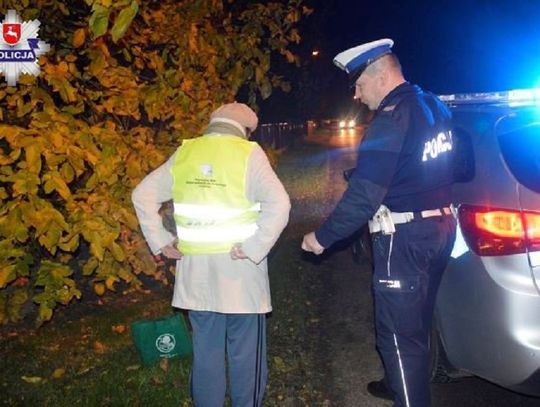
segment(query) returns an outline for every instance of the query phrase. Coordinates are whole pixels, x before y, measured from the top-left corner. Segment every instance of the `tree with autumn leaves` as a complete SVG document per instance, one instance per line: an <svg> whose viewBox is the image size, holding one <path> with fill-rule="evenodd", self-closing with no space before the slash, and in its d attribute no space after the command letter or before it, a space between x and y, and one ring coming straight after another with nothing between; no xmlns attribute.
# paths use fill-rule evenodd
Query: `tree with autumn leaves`
<svg viewBox="0 0 540 407"><path fill-rule="evenodd" d="M131 190L146 174L164 161L184 138L198 136L212 110L223 103L233 101L240 91L253 107L259 100L268 98L277 86L286 91L290 85L280 76L272 73L271 62L273 55L280 55L292 64L298 62L290 47L301 41L297 26L301 17L311 12L298 0L280 2L224 0L22 0L0 1L0 15L13 8L23 21L40 20L39 38L51 45L51 50L40 59L41 76L22 75L14 88L0 83L0 323L21 320L26 304L39 305L38 322L50 320L57 305L66 305L81 297L82 286L89 286L100 296L107 290L134 290L142 287L141 275L159 278L160 273L143 240L130 201Z"/></svg>

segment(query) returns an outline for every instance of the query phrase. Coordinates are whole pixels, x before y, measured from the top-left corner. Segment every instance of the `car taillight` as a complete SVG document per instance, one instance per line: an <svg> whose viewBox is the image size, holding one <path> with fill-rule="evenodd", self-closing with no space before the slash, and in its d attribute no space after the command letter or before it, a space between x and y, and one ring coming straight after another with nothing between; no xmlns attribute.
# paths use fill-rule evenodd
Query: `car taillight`
<svg viewBox="0 0 540 407"><path fill-rule="evenodd" d="M540 251L540 214L535 213L531 213L525 212L524 214L526 230L527 237L529 241L529 251Z"/></svg>
<svg viewBox="0 0 540 407"><path fill-rule="evenodd" d="M540 213L488 208L466 205L461 205L458 212L461 229L468 245L477 255L492 256L506 255L540 250Z"/></svg>

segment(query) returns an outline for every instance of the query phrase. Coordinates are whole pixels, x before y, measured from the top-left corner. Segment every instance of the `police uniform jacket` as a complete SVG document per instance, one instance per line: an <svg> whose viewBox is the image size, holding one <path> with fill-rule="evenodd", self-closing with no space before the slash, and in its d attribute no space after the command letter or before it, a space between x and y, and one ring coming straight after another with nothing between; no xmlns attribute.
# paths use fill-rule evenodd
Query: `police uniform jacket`
<svg viewBox="0 0 540 407"><path fill-rule="evenodd" d="M349 185L342 198L332 213L316 232L316 238L323 247L328 247L337 241L347 237L364 225L375 213L382 203L394 212L419 211L447 207L450 203L451 184L453 183L453 150L450 111L434 94L424 91L418 86L405 82L397 87L384 98L377 110L374 118L359 148L357 166L349 180Z"/></svg>

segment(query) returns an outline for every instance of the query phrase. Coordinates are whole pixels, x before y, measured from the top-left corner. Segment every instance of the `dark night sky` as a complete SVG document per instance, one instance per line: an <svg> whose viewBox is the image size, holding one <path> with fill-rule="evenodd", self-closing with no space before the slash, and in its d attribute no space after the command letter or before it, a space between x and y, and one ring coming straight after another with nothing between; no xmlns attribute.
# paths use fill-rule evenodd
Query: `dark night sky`
<svg viewBox="0 0 540 407"><path fill-rule="evenodd" d="M350 102L352 94L347 90L345 74L333 66L332 59L338 52L361 43L387 37L395 40L394 51L401 59L406 79L439 94L488 91L540 86L540 0L368 0L305 0L316 11L310 16L305 18L302 29L303 42L298 53L304 57L302 78L310 77L318 87L311 99L318 99L319 109L313 107L313 114L318 110L328 111L327 117L339 114L336 110L343 110ZM315 59L309 57L312 48L321 49L321 56Z"/></svg>

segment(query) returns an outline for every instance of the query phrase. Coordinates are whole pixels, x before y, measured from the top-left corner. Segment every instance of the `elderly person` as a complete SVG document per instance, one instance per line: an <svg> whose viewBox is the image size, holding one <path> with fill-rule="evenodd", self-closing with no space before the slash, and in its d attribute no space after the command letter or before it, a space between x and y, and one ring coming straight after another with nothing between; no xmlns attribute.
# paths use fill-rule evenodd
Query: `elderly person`
<svg viewBox="0 0 540 407"><path fill-rule="evenodd" d="M436 294L453 246L456 224L450 208L453 177L453 148L450 114L446 107L438 98L405 80L397 57L392 52L393 40L383 39L346 50L335 57L334 63L348 73L351 85L355 87L355 97L375 111L375 116L359 149L357 166L349 180L348 189L326 221L315 231L303 237L302 249L319 254L336 242L350 235L368 222L372 236L374 265L373 286L377 347L384 365L385 380L368 383L368 391L374 396L394 400L395 406L418 407L430 405L428 361L430 330Z"/></svg>
<svg viewBox="0 0 540 407"><path fill-rule="evenodd" d="M245 104L231 103L222 106L212 113L208 127L201 137L186 140L166 162L143 179L133 192L132 198L143 233L153 253L177 260L176 274L172 306L187 309L193 332L194 355L191 382L191 395L197 407L221 407L224 403L227 380L225 358L227 357L228 375L233 406L261 406L267 378L266 341L266 314L272 311L266 257L287 223L290 207L289 197L272 169L264 152L258 144L247 140L258 124L257 115ZM174 204L174 215L178 238L167 232L158 213L161 204L172 199Z"/></svg>

